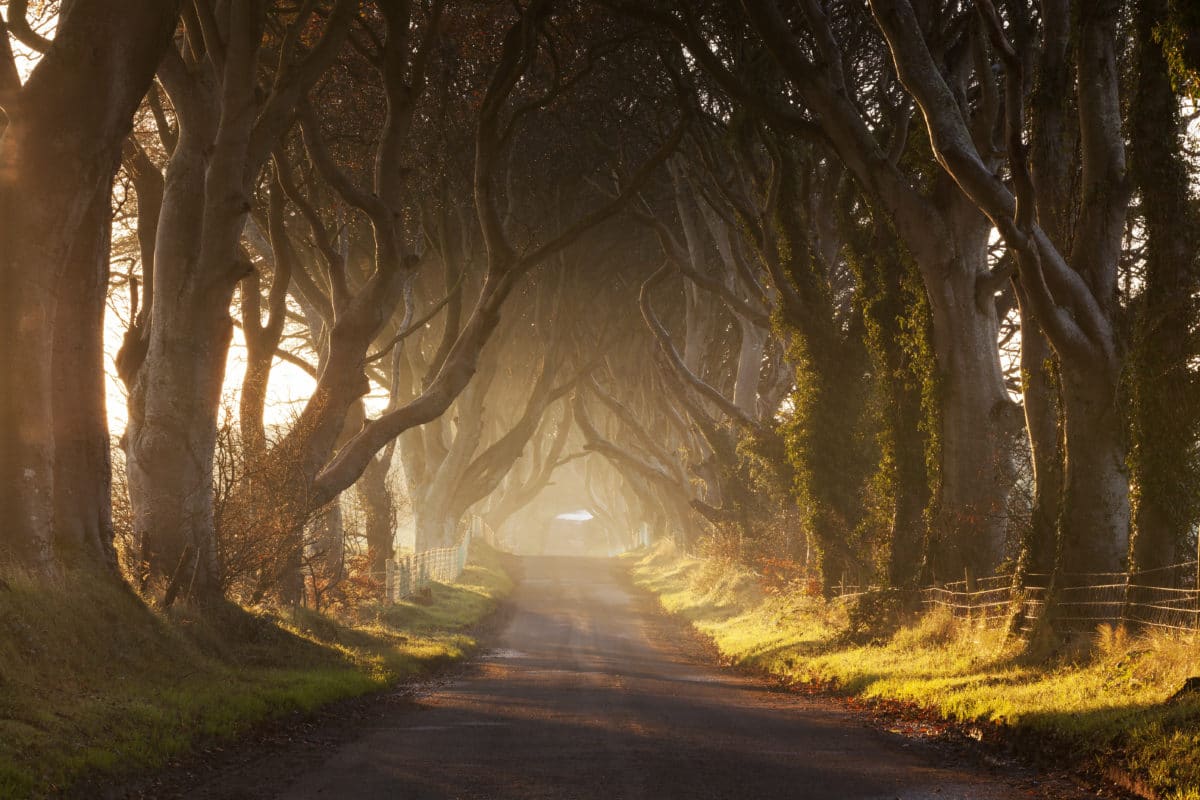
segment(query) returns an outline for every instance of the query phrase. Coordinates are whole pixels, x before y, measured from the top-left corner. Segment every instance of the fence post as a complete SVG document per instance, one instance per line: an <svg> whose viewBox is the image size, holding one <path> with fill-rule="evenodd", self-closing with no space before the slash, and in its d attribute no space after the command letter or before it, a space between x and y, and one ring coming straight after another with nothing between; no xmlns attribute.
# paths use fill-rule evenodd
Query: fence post
<svg viewBox="0 0 1200 800"><path fill-rule="evenodd" d="M1193 616L1193 632L1200 631L1200 534L1197 537L1197 560L1196 564L1195 593L1196 612Z"/></svg>
<svg viewBox="0 0 1200 800"><path fill-rule="evenodd" d="M385 562L385 593L392 602L411 595L432 581L447 583L457 580L465 568L468 557L471 533L468 529L457 544L405 555Z"/></svg>
<svg viewBox="0 0 1200 800"><path fill-rule="evenodd" d="M964 566L964 576L963 595L967 619L972 620L975 618L974 597L974 592L975 586L969 566Z"/></svg>
<svg viewBox="0 0 1200 800"><path fill-rule="evenodd" d="M1133 617L1131 604L1132 600L1131 596L1133 585L1133 573L1130 572L1125 574L1125 579L1123 591L1123 598L1119 618L1117 622L1123 625ZM1138 599L1140 603L1144 593L1139 593Z"/></svg>

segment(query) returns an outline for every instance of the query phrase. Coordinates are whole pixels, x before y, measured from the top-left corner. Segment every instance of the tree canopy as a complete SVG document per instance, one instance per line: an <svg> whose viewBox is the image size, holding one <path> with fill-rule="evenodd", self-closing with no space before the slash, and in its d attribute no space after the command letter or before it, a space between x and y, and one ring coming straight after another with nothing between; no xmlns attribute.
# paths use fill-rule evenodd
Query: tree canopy
<svg viewBox="0 0 1200 800"><path fill-rule="evenodd" d="M0 27L0 321L0 559L46 574L85 568L102 580L129 580L155 601L320 602L358 584L376 589L398 541L420 550L451 544L474 516L516 547L531 546L557 513L587 508L615 551L641 542L641 531L752 562L787 563L824 594L845 583L901 588L1004 573L1017 582L1170 567L1196 551L1200 402L1197 387L1196 35L1189 5L1168 0L786 0L601 2L404 0L5 2ZM267 402L286 363L304 392L285 412ZM110 431L106 379L124 386L126 428Z"/></svg>

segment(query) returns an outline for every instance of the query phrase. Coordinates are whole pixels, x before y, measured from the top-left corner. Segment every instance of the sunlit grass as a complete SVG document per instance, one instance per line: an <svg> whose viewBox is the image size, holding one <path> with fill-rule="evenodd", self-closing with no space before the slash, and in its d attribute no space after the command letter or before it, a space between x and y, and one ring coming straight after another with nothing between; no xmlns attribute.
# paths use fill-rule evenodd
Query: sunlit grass
<svg viewBox="0 0 1200 800"><path fill-rule="evenodd" d="M682 616L713 640L725 660L796 682L818 681L862 697L906 701L954 720L1002 725L1106 772L1116 766L1163 796L1177 800L1200 800L1200 700L1195 695L1167 702L1189 676L1200 674L1200 640L1154 633L1131 635L1121 629L1103 628L1070 647L1039 656L1020 642L945 613L923 614L866 645L847 635L848 615L842 605L797 595L762 593L754 576L731 565L678 557L664 545L629 559L635 582L659 595L665 610Z"/></svg>
<svg viewBox="0 0 1200 800"><path fill-rule="evenodd" d="M463 656L476 646L469 629L493 610L512 585L494 552L480 546L457 584L434 587L428 603L362 608L351 621L303 611L293 615L229 608L215 615L197 616L184 609L166 615L151 610L131 592L111 582L74 574L54 585L17 574L6 574L0 586L0 798L36 796L55 792L82 778L116 777L159 765L203 740L228 739L265 720L298 711L310 711L333 700L365 694Z"/></svg>

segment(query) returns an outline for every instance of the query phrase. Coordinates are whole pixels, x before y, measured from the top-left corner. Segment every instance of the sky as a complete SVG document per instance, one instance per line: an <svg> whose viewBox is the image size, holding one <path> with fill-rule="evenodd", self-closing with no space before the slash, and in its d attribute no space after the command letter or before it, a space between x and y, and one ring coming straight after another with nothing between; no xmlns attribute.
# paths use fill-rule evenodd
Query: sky
<svg viewBox="0 0 1200 800"><path fill-rule="evenodd" d="M559 514L556 519L560 520L578 522L585 522L594 518L594 515L585 509L581 509L577 511Z"/></svg>

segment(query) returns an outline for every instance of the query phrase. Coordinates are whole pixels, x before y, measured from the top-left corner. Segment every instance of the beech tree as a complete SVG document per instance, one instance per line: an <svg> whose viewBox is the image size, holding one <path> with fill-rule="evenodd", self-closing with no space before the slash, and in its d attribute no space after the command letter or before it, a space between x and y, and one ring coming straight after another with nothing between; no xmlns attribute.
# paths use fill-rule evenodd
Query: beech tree
<svg viewBox="0 0 1200 800"><path fill-rule="evenodd" d="M1039 224L1039 205L1025 152L1024 81L1022 59L1008 39L996 10L984 2L981 13L994 49L1002 56L1005 72L1006 150L1013 177L1012 190L988 168L961 108L934 61L912 5L906 1L872 0L872 9L887 39L900 77L923 109L934 151L946 171L1001 232L1019 270L1024 293L1061 362L1066 466L1062 519L1063 557L1074 571L1117 571L1124 563L1129 542L1129 489L1124 436L1117 400L1122 363L1116 328L1118 273L1129 193L1119 93L1120 71L1117 56L1118 3L1060 4L1043 8L1045 30L1072 36L1075 41L1075 95L1081 139L1081 194L1074 236L1068 256L1054 244Z"/></svg>
<svg viewBox="0 0 1200 800"><path fill-rule="evenodd" d="M29 28L26 2L11 2L0 28L0 107L4 116L0 141L0 272L7 304L0 333L0 366L6 375L0 394L0 513L6 521L0 544L6 556L40 571L52 570L56 558L114 567L109 486L109 458L102 355L103 316L108 278L112 181L132 119L175 28L179 3L124 1L116 4L81 0L62 7L53 38L48 41ZM41 54L31 72L23 77L14 55L14 41Z"/></svg>
<svg viewBox="0 0 1200 800"><path fill-rule="evenodd" d="M1135 81L1129 109L1130 175L1138 195L1136 211L1145 230L1145 260L1142 293L1131 301L1136 315L1130 350L1132 449L1129 460L1134 487L1132 564L1139 570L1158 569L1190 560L1188 536L1200 510L1196 505L1198 469L1193 447L1200 425L1192 363L1197 349L1193 329L1197 283L1196 254L1200 241L1200 220L1183 153L1179 100L1171 85L1170 65L1156 34L1156 27L1169 15L1168 2L1144 0L1135 4L1134 21L1136 32Z"/></svg>
<svg viewBox="0 0 1200 800"><path fill-rule="evenodd" d="M300 36L314 16L314 6L277 18L270 2L212 5L200 2L184 15L184 34L159 64L158 75L172 106L177 137L166 168L163 200L155 238L152 282L148 282L142 326L126 337L118 368L129 389L129 423L125 440L134 523L142 557L162 584L167 602L181 590L200 598L212 598L219 590L213 527L212 469L218 409L232 327L229 309L234 291L248 271L239 247L259 174L280 138L291 126L296 105L337 54L355 14L357 3L340 1L333 6L319 41L303 48ZM268 22L279 27L272 39L278 66L263 88L259 65L268 57L262 45Z"/></svg>
<svg viewBox="0 0 1200 800"><path fill-rule="evenodd" d="M630 13L655 21L682 42L706 74L733 102L764 117L777 128L819 138L853 178L873 212L889 225L920 270L933 319L933 348L938 367L940 410L937 424L940 468L936 514L929 534L936 540L936 575L961 575L965 566L980 574L991 570L998 561L1007 526L1007 498L1014 477L1008 453L1019 426L1016 409L1005 389L997 345L999 318L992 296L1008 278L992 270L986 255L991 223L932 161L904 157L909 148L911 104L889 75L871 20L856 6L837 4L835 15L815 1L780 6L776 0L745 0L740 9L719 5L658 10L628 9ZM935 43L962 95L970 78L972 49L958 46L960 30L947 20ZM977 133L994 128L1000 106L981 103L970 124ZM786 84L764 76L761 58L743 68L737 56L757 52L767 55Z"/></svg>
<svg viewBox="0 0 1200 800"><path fill-rule="evenodd" d="M1191 555L1197 518L1196 164L1183 125L1197 70L1187 8L1171 0L955 0L778 0L459 4L436 0L137 4L74 3L5 3L0 38L0 278L11 301L0 343L8 378L0 395L0 501L13 522L0 536L5 559L51 573L57 563L113 565L103 358L105 292L128 326L115 366L129 393L125 449L138 586L158 600L302 600L300 571L310 572L309 600L321 603L356 568L346 544L365 532L367 587L394 555L396 516L412 515L418 550L452 543L471 513L511 535L519 522L545 521L568 490L610 530L609 543L641 541L643 528L746 561L796 561L812 591L831 594L842 580L901 588L1011 571L1016 584L1138 567L1160 571ZM307 374L315 388L285 416L267 407L275 367L284 360ZM112 230L132 265L109 285ZM240 386L228 385L227 365L245 360Z"/></svg>
<svg viewBox="0 0 1200 800"><path fill-rule="evenodd" d="M228 311L234 291L254 266L243 248L252 201L268 158L276 154L266 218L278 288L268 299L279 313L287 276L299 295L305 294L307 270L293 268L281 211L284 197L301 211L331 283L329 292L307 292L306 305L324 317L326 349L318 367L318 388L291 433L261 458L289 466L276 483L299 522L308 509L324 506L354 482L400 432L439 416L472 379L480 351L497 323L501 306L523 272L559 251L626 202L628 188L547 237L541 246L516 253L494 195L497 171L512 135L529 116L570 88L574 82L522 85L526 96L509 111L509 101L523 74L542 61L540 32L551 12L551 3L537 3L504 24L495 62L472 62L474 86L483 90L478 110L472 113L475 202L489 267L473 313L449 344L436 376L413 401L370 421L346 442L339 442L349 410L369 386L361 362L406 293L421 262L408 194L416 188L402 180L413 145L411 124L427 83L428 65L440 36L441 3L424 6L417 41L409 47L414 11L406 4L358 10L358 3L340 2L296 10L265 3L220 8L221 20L202 4L185 14L184 37L158 68L172 111L161 116L172 145L144 305L119 359L122 376L130 387L130 425L126 437L135 520L143 556L169 602L180 589L202 598L217 593L211 472L218 399L232 327ZM385 108L369 190L339 161L305 98L335 63L348 40L380 71ZM324 219L293 186L283 137L298 121L306 155L324 186L367 223L375 241L371 265L360 285L347 276ZM253 377L247 397L248 430L254 429L265 358L279 329L280 314L255 321L253 300L247 300L244 323L254 350ZM635 186L673 146L670 138L631 181ZM356 24L374 44L349 39ZM580 54L582 75L591 69L591 52ZM275 65L261 84L268 54Z"/></svg>
<svg viewBox="0 0 1200 800"><path fill-rule="evenodd" d="M478 111L474 145L473 194L478 226L486 258L486 271L475 305L439 365L436 375L412 401L367 423L316 476L312 486L316 502L324 502L351 484L379 450L402 432L439 416L468 384L477 369L480 352L499 322L501 308L521 276L572 244L587 231L617 213L674 148L683 129L679 127L662 139L621 184L615 194L537 242L514 243L510 229L515 222L503 212L498 191L501 160L514 132L527 116L553 101L574 83L557 76L547 89L508 108L508 102L520 78L533 63L538 51L538 30L550 10L549 2L538 2L526 9L506 34L496 66L492 70Z"/></svg>

